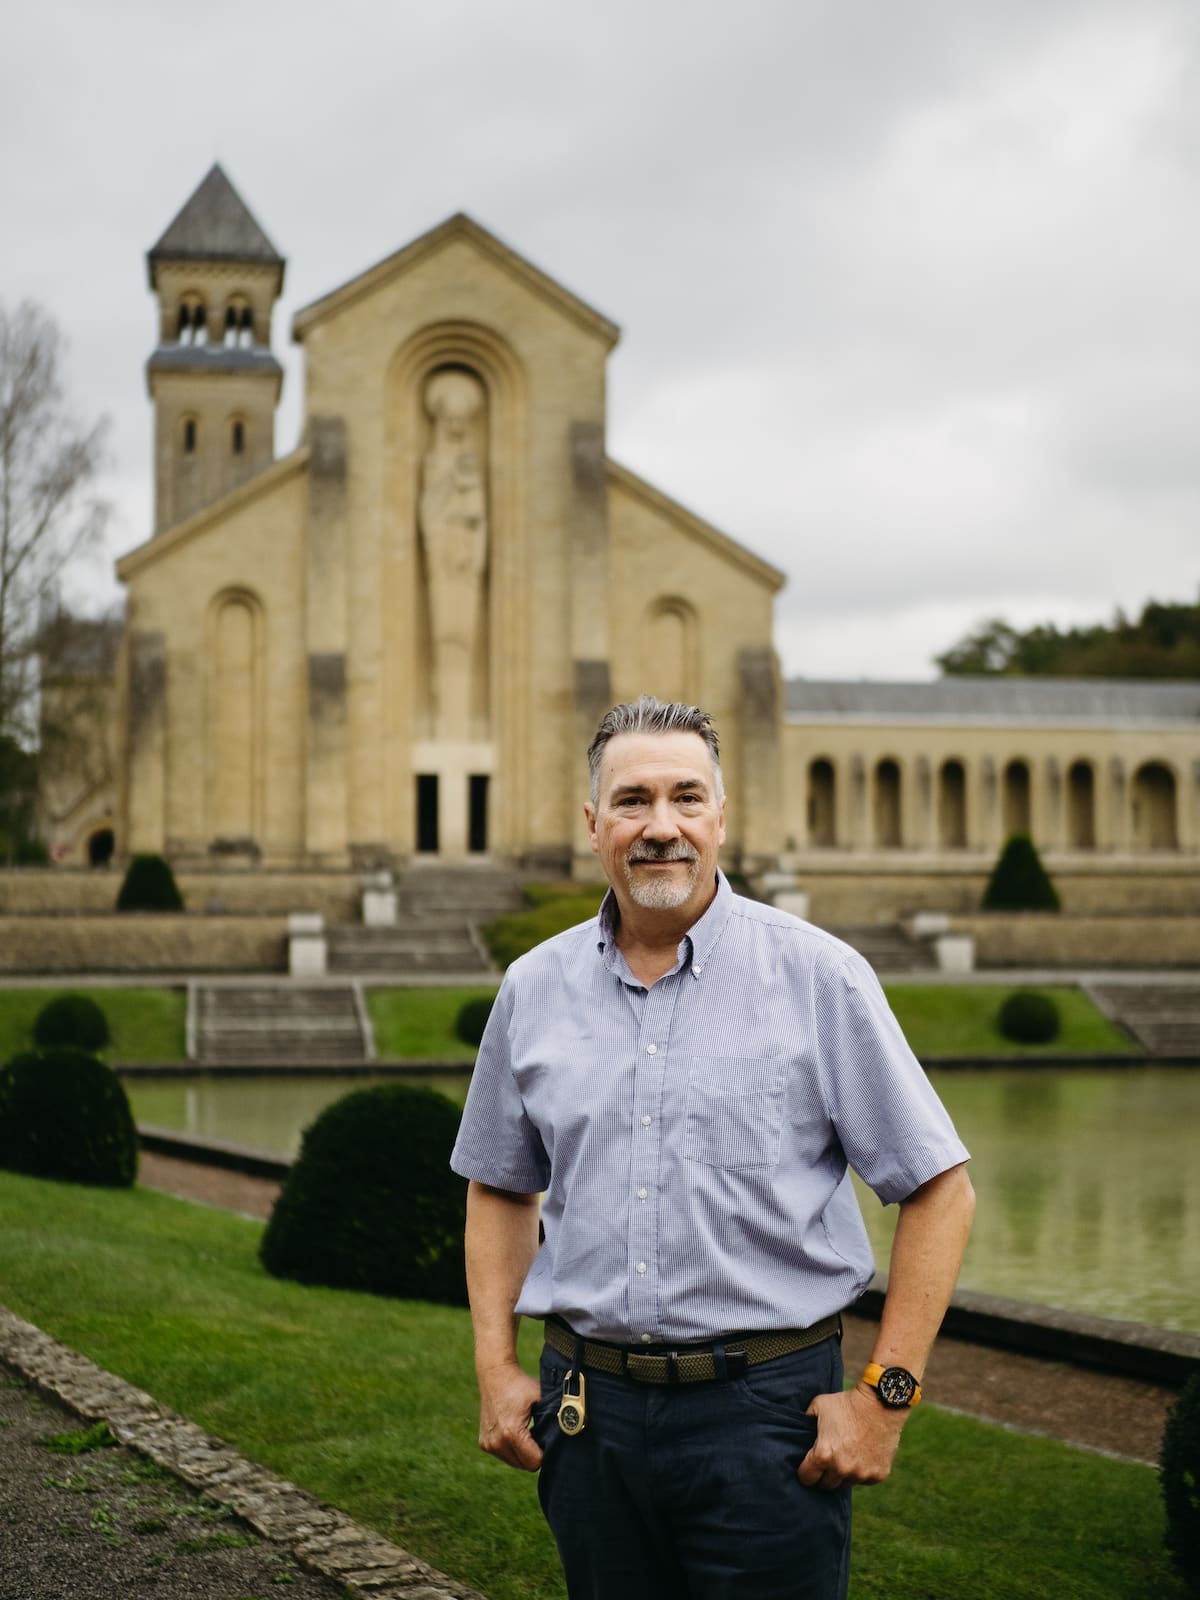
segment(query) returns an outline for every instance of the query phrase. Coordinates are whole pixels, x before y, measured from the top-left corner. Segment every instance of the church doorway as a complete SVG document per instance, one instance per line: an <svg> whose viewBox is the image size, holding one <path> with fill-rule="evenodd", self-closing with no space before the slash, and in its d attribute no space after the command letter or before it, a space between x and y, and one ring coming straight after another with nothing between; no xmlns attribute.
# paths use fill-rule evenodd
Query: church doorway
<svg viewBox="0 0 1200 1600"><path fill-rule="evenodd" d="M468 779L468 850L472 853L482 853L488 850L488 802L489 778L487 774L471 774Z"/></svg>
<svg viewBox="0 0 1200 1600"><path fill-rule="evenodd" d="M87 842L88 864L92 867L107 867L114 853L115 843L114 834L112 828L100 828L90 835Z"/></svg>
<svg viewBox="0 0 1200 1600"><path fill-rule="evenodd" d="M417 828L416 849L419 854L436 854L439 849L439 780L437 774L418 774L416 778L416 806Z"/></svg>

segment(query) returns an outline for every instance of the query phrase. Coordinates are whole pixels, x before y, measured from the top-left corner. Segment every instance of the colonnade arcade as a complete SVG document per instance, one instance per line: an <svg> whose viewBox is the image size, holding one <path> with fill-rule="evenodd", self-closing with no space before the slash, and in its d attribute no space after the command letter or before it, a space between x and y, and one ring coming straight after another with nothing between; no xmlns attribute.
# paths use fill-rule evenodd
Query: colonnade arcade
<svg viewBox="0 0 1200 1600"><path fill-rule="evenodd" d="M1200 849L1200 760L1184 772L1162 758L1132 763L1121 756L1060 758L929 756L872 755L815 751L805 762L803 806L791 807L787 822L795 849L996 851L1012 833L1030 834L1040 849L1058 851L1156 852Z"/></svg>

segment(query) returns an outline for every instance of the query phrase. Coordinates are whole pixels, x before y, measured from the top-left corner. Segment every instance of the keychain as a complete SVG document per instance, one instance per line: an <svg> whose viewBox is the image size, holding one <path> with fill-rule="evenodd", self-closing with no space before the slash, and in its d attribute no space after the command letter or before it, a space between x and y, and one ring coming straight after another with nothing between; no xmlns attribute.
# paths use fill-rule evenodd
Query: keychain
<svg viewBox="0 0 1200 1600"><path fill-rule="evenodd" d="M586 1385L582 1370L578 1375L578 1394L571 1394L568 1386L575 1373L573 1368L566 1375L563 1381L563 1396L557 1415L558 1424L562 1432L570 1437L576 1435L582 1431L586 1424Z"/></svg>

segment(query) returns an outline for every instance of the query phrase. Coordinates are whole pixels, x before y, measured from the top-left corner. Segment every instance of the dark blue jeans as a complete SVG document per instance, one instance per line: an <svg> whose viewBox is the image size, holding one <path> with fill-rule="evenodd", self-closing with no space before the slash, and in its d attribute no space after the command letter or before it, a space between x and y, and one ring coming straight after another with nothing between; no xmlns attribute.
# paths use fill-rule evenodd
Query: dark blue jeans
<svg viewBox="0 0 1200 1600"><path fill-rule="evenodd" d="M534 1434L544 1453L538 1495L563 1563L570 1600L845 1600L848 1578L851 1508L849 1488L831 1492L800 1485L795 1470L816 1437L815 1419L804 1414L814 1394L842 1389L840 1342L833 1337L817 1346L752 1367L741 1378L677 1386L653 1386L587 1369L587 1425L577 1436L564 1436L555 1420L569 1361L547 1347L541 1359L542 1400L533 1412Z"/></svg>

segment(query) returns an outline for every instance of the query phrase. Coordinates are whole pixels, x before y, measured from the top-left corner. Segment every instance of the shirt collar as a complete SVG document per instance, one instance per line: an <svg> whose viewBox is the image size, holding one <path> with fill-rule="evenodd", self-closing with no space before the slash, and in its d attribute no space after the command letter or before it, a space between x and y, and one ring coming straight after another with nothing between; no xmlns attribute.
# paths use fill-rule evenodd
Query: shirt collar
<svg viewBox="0 0 1200 1600"><path fill-rule="evenodd" d="M681 939L678 954L681 963L685 962L690 949L692 971L698 976L715 948L731 911L733 892L724 873L718 867L716 894L702 915ZM615 894L610 886L601 904L598 916L597 949L609 967L616 952L616 937L618 910Z"/></svg>

